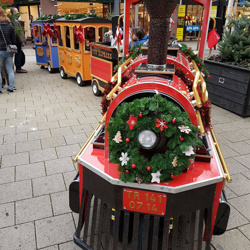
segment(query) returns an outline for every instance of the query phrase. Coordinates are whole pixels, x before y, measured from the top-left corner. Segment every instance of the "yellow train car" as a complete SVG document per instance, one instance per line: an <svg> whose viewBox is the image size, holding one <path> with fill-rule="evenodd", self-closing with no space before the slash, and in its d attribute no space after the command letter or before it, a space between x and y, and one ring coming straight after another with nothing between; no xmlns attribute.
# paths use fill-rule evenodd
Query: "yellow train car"
<svg viewBox="0 0 250 250"><path fill-rule="evenodd" d="M111 29L111 21L107 19L98 17L87 16L69 20L67 16L56 20L56 24L58 28L60 35L58 47L59 63L60 74L63 79L66 79L68 75L76 78L77 84L80 86L84 86L87 82L91 80L90 61L91 54L90 51L90 43L95 42L103 42L104 33L110 29ZM80 35L84 39L78 39Z"/></svg>

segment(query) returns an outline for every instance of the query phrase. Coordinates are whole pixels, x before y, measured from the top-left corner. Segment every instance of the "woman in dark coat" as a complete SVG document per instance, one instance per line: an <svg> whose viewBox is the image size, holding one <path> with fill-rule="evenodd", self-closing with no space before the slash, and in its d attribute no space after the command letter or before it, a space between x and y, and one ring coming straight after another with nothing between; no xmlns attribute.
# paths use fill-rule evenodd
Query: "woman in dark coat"
<svg viewBox="0 0 250 250"><path fill-rule="evenodd" d="M0 29L1 27L0 34L0 72L2 71L3 63L5 60L5 64L8 75L9 82L9 86L7 90L9 92L13 92L14 84L13 60L13 54L11 53L7 53L6 48L6 42L9 46L9 44L14 45L16 40L16 37L15 33L14 28L2 7L0 7ZM0 77L0 93L2 93L2 77Z"/></svg>

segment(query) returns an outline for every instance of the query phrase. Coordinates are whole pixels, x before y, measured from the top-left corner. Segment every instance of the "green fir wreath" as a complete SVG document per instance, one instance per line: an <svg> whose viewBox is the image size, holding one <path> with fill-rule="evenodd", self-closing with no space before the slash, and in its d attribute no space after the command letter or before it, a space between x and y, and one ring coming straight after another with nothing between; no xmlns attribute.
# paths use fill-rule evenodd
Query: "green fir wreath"
<svg viewBox="0 0 250 250"><path fill-rule="evenodd" d="M125 102L118 106L114 117L112 117L108 123L109 141L109 158L110 162L119 164L120 179L125 182L132 182L136 181L139 183L143 182L146 183L151 182L170 181L183 172L190 164L190 159L195 158L195 147L201 146L202 142L197 136L198 128L191 123L188 113L181 110L179 106L170 101L158 94L152 97L148 97L140 99L136 99L131 102ZM147 130L154 131L157 135L165 138L165 145L163 145L164 152L155 152L149 156L144 151L144 154L141 153L140 144L138 140L139 131Z"/></svg>

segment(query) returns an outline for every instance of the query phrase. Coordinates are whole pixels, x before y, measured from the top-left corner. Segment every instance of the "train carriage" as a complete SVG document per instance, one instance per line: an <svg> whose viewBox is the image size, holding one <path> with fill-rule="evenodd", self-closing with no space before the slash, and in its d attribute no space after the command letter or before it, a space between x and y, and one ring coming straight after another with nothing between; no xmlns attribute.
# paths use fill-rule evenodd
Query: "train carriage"
<svg viewBox="0 0 250 250"><path fill-rule="evenodd" d="M67 19L67 16L56 20L60 35L58 50L60 69L60 74L63 79L67 78L67 75L71 76L76 78L77 84L80 86L84 86L87 82L91 80L90 65L90 43L95 42L103 42L104 32L108 31L111 27L111 21L107 19L94 16L86 16L84 17L79 17L75 19Z"/></svg>
<svg viewBox="0 0 250 250"><path fill-rule="evenodd" d="M56 20L56 18L51 18L49 19L37 20L32 23L34 35L34 41L36 57L36 64L41 66L40 67L42 68L47 67L49 72L51 73L56 72L59 68L58 47L58 40L53 31L54 29L54 23ZM49 29L51 31L51 35L47 34Z"/></svg>
<svg viewBox="0 0 250 250"><path fill-rule="evenodd" d="M211 235L219 235L225 232L229 216L230 208L226 201L224 189L225 181L232 181L210 121L211 110L205 81L198 65L182 52L167 56L167 46L160 46L168 43L168 31L169 19L178 1L158 0L156 5L154 0L144 0L151 19L148 51L146 56L141 55L133 60L129 59L125 64L120 65L117 75L112 78L114 87L105 98L109 101L106 108L106 113L74 159L78 164L79 173L69 188L70 208L79 214L78 226L74 238L75 243L83 249L129 249L133 250L156 249L210 249ZM132 5L139 4L139 0L125 0L124 41L124 53L129 54L129 16ZM203 57L211 0L194 0L205 7L202 38L199 55ZM130 77L124 80L125 75Z"/></svg>

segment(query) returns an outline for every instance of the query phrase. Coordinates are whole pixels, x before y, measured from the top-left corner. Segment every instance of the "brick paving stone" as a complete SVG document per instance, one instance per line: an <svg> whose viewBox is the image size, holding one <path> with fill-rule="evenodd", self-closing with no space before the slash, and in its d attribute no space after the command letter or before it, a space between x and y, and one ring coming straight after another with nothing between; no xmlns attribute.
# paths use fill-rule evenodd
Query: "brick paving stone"
<svg viewBox="0 0 250 250"><path fill-rule="evenodd" d="M2 158L2 162L1 166L4 167L9 167L19 165L28 164L29 162L29 156L28 152L23 152L25 153L19 153L7 155L3 155Z"/></svg>
<svg viewBox="0 0 250 250"><path fill-rule="evenodd" d="M73 145L69 145L60 147L56 147L56 149L58 157L59 158L70 156L75 156L78 152L80 148L80 145L78 144L71 144Z"/></svg>
<svg viewBox="0 0 250 250"><path fill-rule="evenodd" d="M227 233L219 236L213 236L212 241L212 245L216 248L214 249L223 250L249 250L249 245L250 243L248 239L237 229L232 229L234 230L227 231Z"/></svg>
<svg viewBox="0 0 250 250"><path fill-rule="evenodd" d="M38 130L38 126L37 123L30 123L28 124L16 126L16 133L22 133L32 131L36 131Z"/></svg>
<svg viewBox="0 0 250 250"><path fill-rule="evenodd" d="M80 125L79 121L77 120L79 119L74 118L76 119L71 119L67 120L69 119L63 120L59 120L60 127L67 127Z"/></svg>
<svg viewBox="0 0 250 250"><path fill-rule="evenodd" d="M238 211L233 207L231 205L230 210L230 214L228 223L227 228L227 230L233 229L246 224L250 222Z"/></svg>
<svg viewBox="0 0 250 250"><path fill-rule="evenodd" d="M18 153L30 151L37 150L41 149L41 144L40 140L35 140L31 141L23 142L16 143L16 152Z"/></svg>
<svg viewBox="0 0 250 250"><path fill-rule="evenodd" d="M243 175L242 174L238 174L233 176L233 182L231 183L230 184L229 188L234 191L234 193L238 196L246 195L246 194L250 193L250 180Z"/></svg>
<svg viewBox="0 0 250 250"><path fill-rule="evenodd" d="M233 158L228 158L226 159L225 160L225 161L231 175L234 175L239 173L243 173L248 171L250 170L243 165L237 161Z"/></svg>
<svg viewBox="0 0 250 250"><path fill-rule="evenodd" d="M96 118L98 117L93 116L89 116L89 117L85 115L85 117L79 117L78 119L81 125L86 125L92 123L98 123L99 121L100 120ZM101 120L101 116L99 116L100 118Z"/></svg>
<svg viewBox="0 0 250 250"><path fill-rule="evenodd" d="M3 204L9 202L25 199L33 197L32 196L32 192L31 181L29 180L24 180L26 181L14 182L0 185L0 204Z"/></svg>
<svg viewBox="0 0 250 250"><path fill-rule="evenodd" d="M51 194L52 205L53 209L54 215L58 215L67 213L71 212L71 210L68 204L69 202L69 195L68 191L63 191L65 192L62 192ZM64 205L67 204L66 206Z"/></svg>
<svg viewBox="0 0 250 250"><path fill-rule="evenodd" d="M243 155L234 157L235 161L236 160L245 166L249 169L250 169L250 154L246 154L248 155Z"/></svg>
<svg viewBox="0 0 250 250"><path fill-rule="evenodd" d="M51 203L49 195L44 195L46 196L42 196L24 200L16 202L16 223L19 224L36 220L45 218L50 217L52 216L52 212Z"/></svg>
<svg viewBox="0 0 250 250"><path fill-rule="evenodd" d="M75 144L77 143L84 144L84 143L88 138L86 134L84 133L80 133L82 134L77 134L65 136L65 141L66 139L67 144Z"/></svg>
<svg viewBox="0 0 250 250"><path fill-rule="evenodd" d="M65 243L59 245L59 249L62 250L79 250L80 248L72 241Z"/></svg>
<svg viewBox="0 0 250 250"><path fill-rule="evenodd" d="M247 177L249 180L250 178L250 171L246 171L248 172L244 172L243 175Z"/></svg>
<svg viewBox="0 0 250 250"><path fill-rule="evenodd" d="M229 140L232 142L237 142L246 140L246 137L239 132L238 131L234 131L234 133L229 132L223 133L220 134L220 135Z"/></svg>
<svg viewBox="0 0 250 250"><path fill-rule="evenodd" d="M35 116L35 111L30 111L28 112L17 112L17 113L16 117L19 118L28 118L34 116Z"/></svg>
<svg viewBox="0 0 250 250"><path fill-rule="evenodd" d="M9 226L13 226L15 222L14 219L14 203L7 203L9 204L4 204L0 205L0 228L9 227Z"/></svg>
<svg viewBox="0 0 250 250"><path fill-rule="evenodd" d="M229 200L229 203L243 215L250 221L250 212L249 214L250 208L250 194L248 194L243 196L235 198Z"/></svg>
<svg viewBox="0 0 250 250"><path fill-rule="evenodd" d="M26 133L20 133L16 134L4 135L3 143L5 144L9 143L24 142L28 140L28 134Z"/></svg>
<svg viewBox="0 0 250 250"><path fill-rule="evenodd" d="M47 122L47 120L46 116L42 115L35 115L37 116L28 117L26 118L29 123L39 123L39 125L42 123Z"/></svg>
<svg viewBox="0 0 250 250"><path fill-rule="evenodd" d="M67 115L63 113L58 113L60 114L47 115L47 120L50 121L54 121L63 120L67 118L66 116Z"/></svg>
<svg viewBox="0 0 250 250"><path fill-rule="evenodd" d="M40 248L39 250L58 250L58 248L59 250L58 245L53 245L55 246L52 246L44 248ZM67 249L70 250L72 249ZM78 248L78 250L79 250L79 249Z"/></svg>
<svg viewBox="0 0 250 250"><path fill-rule="evenodd" d="M4 135L14 134L15 132L15 127L4 127L0 129L0 136L2 135L6 136Z"/></svg>
<svg viewBox="0 0 250 250"><path fill-rule="evenodd" d="M4 145L0 145L0 155L4 155L13 154L15 153L15 144L6 144Z"/></svg>
<svg viewBox="0 0 250 250"><path fill-rule="evenodd" d="M30 162L33 163L43 161L55 159L57 158L57 156L56 152L54 148L49 148L45 149L38 150L32 151L30 151Z"/></svg>
<svg viewBox="0 0 250 250"><path fill-rule="evenodd" d="M54 160L46 161L45 164L46 171L47 175L57 174L58 173L62 173L70 171L73 171L75 169L71 158L69 157L65 157L67 158L63 158Z"/></svg>
<svg viewBox="0 0 250 250"><path fill-rule="evenodd" d="M249 153L250 151L250 145L244 142L234 142L236 143L232 143L232 144L228 146L230 147L235 151L241 155L244 155Z"/></svg>
<svg viewBox="0 0 250 250"><path fill-rule="evenodd" d="M229 188L231 183L226 183L225 188L226 195L227 199L231 199L237 197L237 195Z"/></svg>
<svg viewBox="0 0 250 250"><path fill-rule="evenodd" d="M66 119L72 119L77 118L77 119L81 118L85 118L85 114L84 116L83 112L73 112L71 113L67 113L64 115L68 118Z"/></svg>
<svg viewBox="0 0 250 250"><path fill-rule="evenodd" d="M47 122L43 122L38 124L39 130L43 130L48 129L57 128L59 127L59 123L56 121L51 121Z"/></svg>
<svg viewBox="0 0 250 250"><path fill-rule="evenodd" d="M91 124L87 124L85 125L75 126L71 127L75 135L76 134L80 134L84 133L88 134L93 132L93 126L92 128Z"/></svg>
<svg viewBox="0 0 250 250"><path fill-rule="evenodd" d="M11 113L5 113L1 114L0 119L1 120L11 119L15 118L15 113L13 112ZM3 104L0 105L3 107Z"/></svg>
<svg viewBox="0 0 250 250"><path fill-rule="evenodd" d="M34 227L34 223L27 223L25 224L17 225L10 227L0 229L1 240L0 241L0 249L7 250L35 250L36 248L35 232Z"/></svg>
<svg viewBox="0 0 250 250"><path fill-rule="evenodd" d="M70 127L66 127L64 128L59 128L51 129L52 138L53 137L55 137L68 135L72 135L73 133L72 129Z"/></svg>
<svg viewBox="0 0 250 250"><path fill-rule="evenodd" d="M39 163L28 164L24 165L16 166L16 181L24 180L29 179L35 178L37 177L41 177L46 175L45 171L44 162L37 162Z"/></svg>
<svg viewBox="0 0 250 250"><path fill-rule="evenodd" d="M244 234L250 241L250 224L249 224L239 227L239 229L243 235Z"/></svg>
<svg viewBox="0 0 250 250"><path fill-rule="evenodd" d="M68 107L64 108L60 107L52 109L54 110L55 114L62 113L68 113L73 112L72 109L73 108Z"/></svg>
<svg viewBox="0 0 250 250"><path fill-rule="evenodd" d="M52 193L63 191L65 191L65 186L62 174L55 174L57 175L53 175L32 179L34 196L39 196Z"/></svg>
<svg viewBox="0 0 250 250"><path fill-rule="evenodd" d="M40 131L28 132L28 140L37 140L46 138L50 138L51 136L50 130L44 130Z"/></svg>
<svg viewBox="0 0 250 250"><path fill-rule="evenodd" d="M49 148L61 146L67 145L66 144L65 140L63 136L56 136L58 137L54 137L41 139L42 148Z"/></svg>
<svg viewBox="0 0 250 250"><path fill-rule="evenodd" d="M25 117L20 117L22 118L7 119L6 122L6 127L10 127L15 126L23 125L27 124L27 121Z"/></svg>
<svg viewBox="0 0 250 250"><path fill-rule="evenodd" d="M221 150L224 158L228 158L232 157L237 156L240 154L238 153L229 147L225 145L220 145Z"/></svg>
<svg viewBox="0 0 250 250"><path fill-rule="evenodd" d="M66 188L68 191L70 183L72 182L77 174L77 172L75 169L74 171L63 173L64 180L65 182Z"/></svg>
<svg viewBox="0 0 250 250"><path fill-rule="evenodd" d="M73 219L71 213L61 215L41 220L35 221L37 244L38 248L40 248L63 243L70 241L75 231L75 227L73 221Z"/></svg>
<svg viewBox="0 0 250 250"><path fill-rule="evenodd" d="M61 103L60 106L64 108L67 107L71 107L72 109L77 106L76 102L74 101L66 101L68 102Z"/></svg>
<svg viewBox="0 0 250 250"><path fill-rule="evenodd" d="M8 168L0 168L0 184L8 183L10 182L14 182L15 170L15 168L14 167L10 167Z"/></svg>

